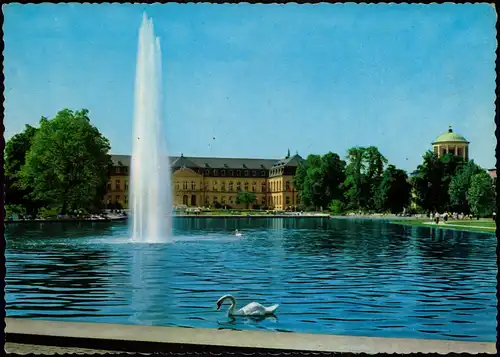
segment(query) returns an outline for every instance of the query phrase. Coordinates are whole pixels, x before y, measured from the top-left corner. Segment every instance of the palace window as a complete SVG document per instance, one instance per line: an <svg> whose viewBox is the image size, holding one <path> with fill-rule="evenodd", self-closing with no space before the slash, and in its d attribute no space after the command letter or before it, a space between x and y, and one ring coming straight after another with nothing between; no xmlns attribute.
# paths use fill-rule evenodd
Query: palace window
<svg viewBox="0 0 500 357"><path fill-rule="evenodd" d="M195 181L192 181L191 184L191 190L194 190L192 191L196 190L196 185Z"/></svg>
<svg viewBox="0 0 500 357"><path fill-rule="evenodd" d="M238 187L236 188L238 192L241 191L241 183L239 182L237 182L236 186Z"/></svg>
<svg viewBox="0 0 500 357"><path fill-rule="evenodd" d="M116 191L120 191L121 187L120 182L120 180L116 180L115 183L115 187Z"/></svg>
<svg viewBox="0 0 500 357"><path fill-rule="evenodd" d="M285 183L285 189L286 191L290 191L290 183L291 182L287 181Z"/></svg>
<svg viewBox="0 0 500 357"><path fill-rule="evenodd" d="M261 190L262 192L266 192L266 184L267 183L263 182L261 184Z"/></svg>
<svg viewBox="0 0 500 357"><path fill-rule="evenodd" d="M244 190L248 192L249 188L249 184L250 183L246 182L244 184Z"/></svg>
<svg viewBox="0 0 500 357"><path fill-rule="evenodd" d="M207 169L205 171L205 176L209 176L210 175L210 171L211 170Z"/></svg>
<svg viewBox="0 0 500 357"><path fill-rule="evenodd" d="M249 170L245 170L244 176L245 175L247 178L249 175Z"/></svg>
<svg viewBox="0 0 500 357"><path fill-rule="evenodd" d="M221 191L224 192L225 190L225 182L221 182Z"/></svg>
<svg viewBox="0 0 500 357"><path fill-rule="evenodd" d="M218 170L216 169L213 170L213 175L216 176L218 176Z"/></svg>
<svg viewBox="0 0 500 357"><path fill-rule="evenodd" d="M229 176L233 177L234 175L234 171L232 170L229 171Z"/></svg>
<svg viewBox="0 0 500 357"><path fill-rule="evenodd" d="M116 173L121 173L121 169L118 165L115 169L116 171Z"/></svg>
<svg viewBox="0 0 500 357"><path fill-rule="evenodd" d="M253 182L252 185L252 192L256 192L256 182Z"/></svg>
<svg viewBox="0 0 500 357"><path fill-rule="evenodd" d="M217 181L214 181L213 184L213 191L217 191Z"/></svg>
<svg viewBox="0 0 500 357"><path fill-rule="evenodd" d="M179 190L180 189L180 185L178 181L176 181L175 186L176 190Z"/></svg>
<svg viewBox="0 0 500 357"><path fill-rule="evenodd" d="M128 167L124 167L124 172L127 173L128 173Z"/></svg>
<svg viewBox="0 0 500 357"><path fill-rule="evenodd" d="M229 191L232 192L233 190L233 182L231 181L229 181Z"/></svg>
<svg viewBox="0 0 500 357"><path fill-rule="evenodd" d="M261 172L261 177L265 177L266 175L265 171L263 169Z"/></svg>
<svg viewBox="0 0 500 357"><path fill-rule="evenodd" d="M120 196L118 195L116 195L115 198L116 201L114 202L119 203L120 199Z"/></svg>
<svg viewBox="0 0 500 357"><path fill-rule="evenodd" d="M237 173L236 171L237 176L241 176L241 170L237 170Z"/></svg>
<svg viewBox="0 0 500 357"><path fill-rule="evenodd" d="M255 177L256 176L256 172L254 169L252 172L252 176Z"/></svg>
<svg viewBox="0 0 500 357"><path fill-rule="evenodd" d="M187 181L183 181L183 189L186 190L187 190Z"/></svg>
<svg viewBox="0 0 500 357"><path fill-rule="evenodd" d="M221 170L221 176L225 176L226 175L226 171L225 170Z"/></svg>

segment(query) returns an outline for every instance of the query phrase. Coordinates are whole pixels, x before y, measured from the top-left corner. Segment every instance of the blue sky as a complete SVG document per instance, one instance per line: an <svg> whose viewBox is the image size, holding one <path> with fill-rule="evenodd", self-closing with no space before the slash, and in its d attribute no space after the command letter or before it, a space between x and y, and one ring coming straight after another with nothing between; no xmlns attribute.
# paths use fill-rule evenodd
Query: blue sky
<svg viewBox="0 0 500 357"><path fill-rule="evenodd" d="M138 32L144 10L153 18L156 34L161 39L163 54L166 135L171 155L281 158L288 149L303 155L333 151L344 157L349 147L376 145L392 164L413 171L434 139L451 125L471 142L470 155L483 167L495 166L494 106L496 30L494 9L488 4L460 5L368 5L346 4L296 5L251 5L173 4L141 5L119 4L57 4L25 5L4 5L5 115L6 139L23 129L25 123L37 124L41 116L53 117L60 108L89 109L92 121L111 142L113 153L131 154L134 87Z"/></svg>

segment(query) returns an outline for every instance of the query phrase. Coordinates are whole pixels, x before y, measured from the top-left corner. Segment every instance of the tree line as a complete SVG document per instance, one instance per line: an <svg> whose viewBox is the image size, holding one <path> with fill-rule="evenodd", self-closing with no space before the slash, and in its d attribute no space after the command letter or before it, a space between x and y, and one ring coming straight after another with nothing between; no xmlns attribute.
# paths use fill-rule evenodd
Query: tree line
<svg viewBox="0 0 500 357"><path fill-rule="evenodd" d="M4 153L5 183L5 202L8 216L14 214L25 216L53 216L59 214L65 215L77 209L89 212L98 211L101 207L102 198L106 192L109 170L112 165L109 142L90 121L87 110L73 111L65 109L58 112L55 117L50 119L42 117L37 128L26 124L25 130L10 138L6 144Z"/></svg>
<svg viewBox="0 0 500 357"><path fill-rule="evenodd" d="M349 148L344 161L338 154L330 152L324 155L310 155L299 165L293 182L299 194L303 210L327 209L336 214L352 211L401 213L404 209L421 213L452 211L479 216L490 216L495 208L495 191L488 173L472 161L464 161L462 157L446 154L439 158L432 152L426 152L423 156L423 161L411 175L393 165L374 146ZM91 212L100 210L112 165L109 142L90 121L87 110L73 111L65 109L58 112L55 117L50 119L42 117L37 128L26 124L25 130L13 136L6 144L4 156L6 201L7 215L49 216L72 213L75 209ZM236 201L248 206L256 202L255 193L240 192Z"/></svg>
<svg viewBox="0 0 500 357"><path fill-rule="evenodd" d="M300 196L302 209L307 210L327 209L334 214L341 214L347 212L379 212L402 213L404 209L409 213L430 213L447 211L482 216L489 216L494 212L496 195L489 174L472 160L467 162L461 157L448 154L439 157L430 151L423 154L423 161L411 175L389 163L375 146L368 147L354 147L349 149L345 161L336 153L330 152L324 155L309 155L306 160L299 165L294 180L294 184Z"/></svg>

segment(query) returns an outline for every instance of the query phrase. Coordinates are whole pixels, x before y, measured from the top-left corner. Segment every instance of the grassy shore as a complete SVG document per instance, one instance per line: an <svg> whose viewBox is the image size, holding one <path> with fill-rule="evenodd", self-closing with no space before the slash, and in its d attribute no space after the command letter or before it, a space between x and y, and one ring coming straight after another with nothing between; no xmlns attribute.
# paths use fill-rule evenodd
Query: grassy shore
<svg viewBox="0 0 500 357"><path fill-rule="evenodd" d="M491 219L469 220L451 220L446 223L440 221L439 225L436 225L433 220L427 219L417 219L413 220L404 220L392 221L391 223L395 224L416 226L432 228L445 229L451 229L465 231L478 232L491 233L495 233L496 227L496 223Z"/></svg>

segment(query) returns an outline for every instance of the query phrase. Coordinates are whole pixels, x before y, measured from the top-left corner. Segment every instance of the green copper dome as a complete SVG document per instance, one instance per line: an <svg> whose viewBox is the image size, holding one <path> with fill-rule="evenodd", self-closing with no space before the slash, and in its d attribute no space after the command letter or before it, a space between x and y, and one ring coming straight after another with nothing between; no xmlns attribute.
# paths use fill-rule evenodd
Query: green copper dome
<svg viewBox="0 0 500 357"><path fill-rule="evenodd" d="M438 143L447 142L459 142L468 143L468 141L461 135L457 133L454 133L450 125L449 131L439 136L434 142L434 144Z"/></svg>

